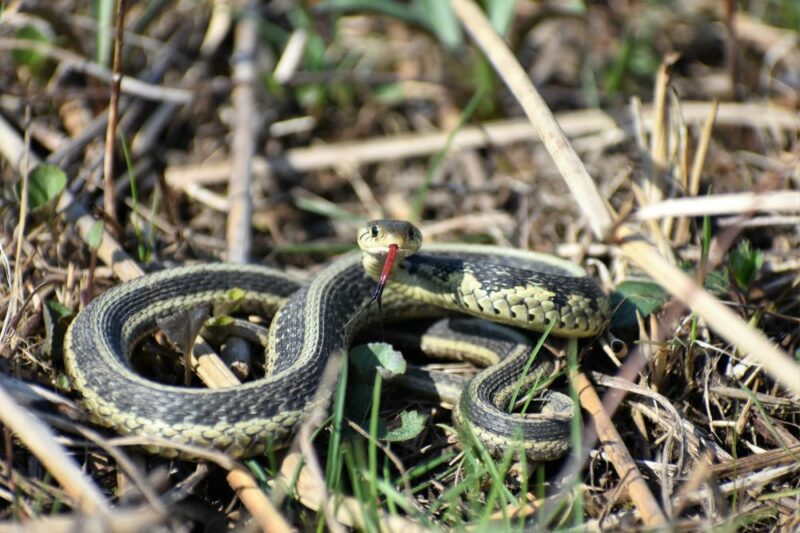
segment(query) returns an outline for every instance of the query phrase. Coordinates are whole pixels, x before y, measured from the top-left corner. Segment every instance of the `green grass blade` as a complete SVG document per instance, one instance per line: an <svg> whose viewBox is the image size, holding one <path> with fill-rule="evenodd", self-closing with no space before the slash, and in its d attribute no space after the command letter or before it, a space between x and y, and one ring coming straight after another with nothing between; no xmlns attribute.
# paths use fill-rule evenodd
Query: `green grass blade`
<svg viewBox="0 0 800 533"><path fill-rule="evenodd" d="M508 413L512 412L516 403L519 393L527 375L544 343L546 339L552 330L555 324L555 320L553 320L539 338L530 355L522 372L518 378L511 400L508 407ZM531 389L534 391L538 388L534 385ZM523 412L527 408L528 402L523 409Z"/></svg>
<svg viewBox="0 0 800 533"><path fill-rule="evenodd" d="M345 360L341 365L340 373L335 394L332 412L332 431L328 446L328 454L326 466L326 484L328 489L332 490L340 485L342 468L343 467L341 455L342 426L344 417L345 396L348 378L348 365Z"/></svg>
<svg viewBox="0 0 800 533"><path fill-rule="evenodd" d="M572 384L572 380L570 380L570 395L573 402L573 415L571 429L572 453L577 457L582 457L582 424L580 406L580 401L577 389ZM572 488L574 494L573 523L576 527L581 528L584 522L584 514L583 495L580 480L576 478L574 485ZM578 363L578 342L576 338L569 338L567 348L569 372L571 376L576 376L579 370Z"/></svg>
<svg viewBox="0 0 800 533"><path fill-rule="evenodd" d="M368 479L370 492L373 499L376 503L378 499L377 478L378 480L377 467L377 448L378 428L380 404L380 397L382 385L382 377L380 373L376 372L373 390L369 429L370 440L367 444L368 448Z"/></svg>

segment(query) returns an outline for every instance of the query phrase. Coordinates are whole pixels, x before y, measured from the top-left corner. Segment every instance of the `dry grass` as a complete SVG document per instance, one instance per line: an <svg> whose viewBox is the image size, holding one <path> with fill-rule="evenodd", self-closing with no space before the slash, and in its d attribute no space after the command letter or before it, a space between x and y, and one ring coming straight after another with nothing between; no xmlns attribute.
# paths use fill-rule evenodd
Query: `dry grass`
<svg viewBox="0 0 800 533"><path fill-rule="evenodd" d="M559 4L518 4L506 40L499 38L473 0L452 0L453 13L408 24L414 13L405 5L377 1L402 13L306 11L288 3L201 4L179 0L128 5L120 57L123 81L113 90L114 70L94 61L96 23L85 6L64 0L34 10L15 2L0 12L0 124L4 285L0 298L4 321L0 350L0 529L18 524L51 532L74 529L91 515L95 527L125 531L152 527L182 528L427 530L523 527L601 529L675 528L797 529L800 497L800 255L800 164L797 72L800 68L797 34L771 24L774 13L796 22L800 14L790 0L757 3L727 14L719 3L673 2L670 8L613 3L571 13ZM328 455L332 429L323 412L303 427L297 447L240 464L211 450L199 464L149 457L136 446L142 439L118 438L91 425L70 392L59 351L59 336L72 315L108 287L151 270L193 261L235 260L268 263L308 277L351 242L355 221L376 217L415 218L430 241L476 240L561 254L590 268L607 290L640 307L620 306L610 338L581 345L582 361L557 385L575 390L586 416L571 456L544 466L493 460L472 450L462 454L439 424L450 424L449 411L437 403L383 396L379 419L391 425L405 409L429 415L422 435L407 443L376 442L366 420L354 420L334 461ZM54 210L22 203L34 169L43 162L59 166L69 178ZM199 377L210 387L233 384L231 373L205 344L195 354ZM630 294L631 282L643 280L644 294ZM560 341L547 341L547 349L563 353ZM455 27L472 39L459 42Z"/></svg>

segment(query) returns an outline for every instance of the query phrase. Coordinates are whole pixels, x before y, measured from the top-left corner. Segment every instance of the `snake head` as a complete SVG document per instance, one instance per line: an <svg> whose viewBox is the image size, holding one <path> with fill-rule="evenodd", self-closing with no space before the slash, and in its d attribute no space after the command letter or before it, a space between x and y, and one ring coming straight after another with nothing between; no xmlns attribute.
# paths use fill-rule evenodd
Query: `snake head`
<svg viewBox="0 0 800 533"><path fill-rule="evenodd" d="M422 242L422 235L419 229L408 221L383 219L370 221L359 228L357 234L357 243L362 252L381 262L388 253L391 246L397 246L397 258L402 259L414 254L420 249Z"/></svg>

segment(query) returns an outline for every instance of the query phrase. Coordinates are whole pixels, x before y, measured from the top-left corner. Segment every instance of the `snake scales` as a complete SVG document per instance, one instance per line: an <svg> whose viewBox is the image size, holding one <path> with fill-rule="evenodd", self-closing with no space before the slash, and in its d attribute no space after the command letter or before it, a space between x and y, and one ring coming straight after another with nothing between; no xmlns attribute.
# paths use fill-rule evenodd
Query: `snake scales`
<svg viewBox="0 0 800 533"><path fill-rule="evenodd" d="M579 267L550 256L495 247L458 244L427 246L424 253L415 253L422 243L418 229L404 221L372 221L359 229L358 239L362 254L349 254L335 261L303 286L283 272L261 266L222 264L183 267L155 273L114 287L86 307L71 324L65 340L66 371L94 420L123 434L152 435L180 444L218 448L236 457L251 456L286 441L303 416L311 410L326 364L332 356L344 355L355 332L377 318L375 312L358 313L371 294L390 243L399 245L401 262L394 268L383 301L383 320L407 317L439 316L452 310L539 332L554 322L552 334L582 338L598 334L605 326L611 311L605 294ZM265 377L235 387L210 389L169 386L150 381L134 373L127 362L137 341L156 330L156 320L197 305L225 301L233 288L240 292L241 312L275 315L270 328ZM479 373L465 389L453 412L457 426L469 426L482 441L495 448L517 440L533 459L549 459L561 455L568 449L571 406L569 399L557 393L549 393L549 412L508 415L506 405L531 350L521 333L498 333L496 327L487 326L484 362L496 363ZM530 387L552 368L544 360L523 380L522 387ZM192 456L169 445L151 444L147 450L169 456ZM464 337L441 341L454 349L467 342Z"/></svg>

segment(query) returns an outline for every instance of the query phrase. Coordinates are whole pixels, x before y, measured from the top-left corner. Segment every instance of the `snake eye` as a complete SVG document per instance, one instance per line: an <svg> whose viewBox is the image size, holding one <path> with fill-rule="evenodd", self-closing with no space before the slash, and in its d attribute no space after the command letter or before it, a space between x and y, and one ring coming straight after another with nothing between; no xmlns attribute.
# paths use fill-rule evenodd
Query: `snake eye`
<svg viewBox="0 0 800 533"><path fill-rule="evenodd" d="M410 240L414 240L415 238L415 233L414 228L409 226L407 234L408 234L408 239Z"/></svg>
<svg viewBox="0 0 800 533"><path fill-rule="evenodd" d="M371 228L371 234L373 238L377 238L379 234L379 229L377 225L372 225Z"/></svg>

